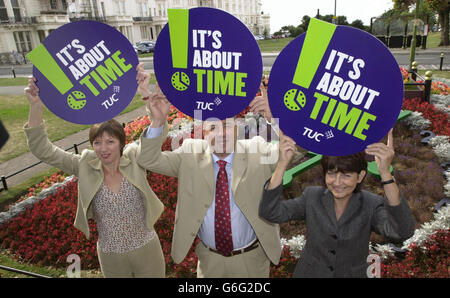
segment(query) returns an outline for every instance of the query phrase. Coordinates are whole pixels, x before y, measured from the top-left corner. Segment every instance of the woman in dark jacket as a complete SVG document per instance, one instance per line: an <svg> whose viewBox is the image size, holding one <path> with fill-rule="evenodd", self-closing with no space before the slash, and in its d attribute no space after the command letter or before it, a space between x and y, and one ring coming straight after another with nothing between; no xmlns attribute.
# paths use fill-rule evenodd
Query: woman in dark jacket
<svg viewBox="0 0 450 298"><path fill-rule="evenodd" d="M415 224L407 201L401 196L397 185L390 172L390 165L394 156L392 129L388 135L387 145L383 143L370 144L365 151L353 155L337 157L323 156L321 163L323 169L326 187L307 187L300 197L288 200L281 200L282 192L282 179L285 171L296 149L294 140L280 133L280 153L277 167L271 179L265 184L263 196L259 209L260 216L273 223L282 223L292 220L305 220L307 225L306 245L292 277L366 277L370 233L373 231L395 241L404 241L413 235ZM375 156L385 194L385 198L360 189L361 184L366 175L367 163L365 159L365 153Z"/></svg>

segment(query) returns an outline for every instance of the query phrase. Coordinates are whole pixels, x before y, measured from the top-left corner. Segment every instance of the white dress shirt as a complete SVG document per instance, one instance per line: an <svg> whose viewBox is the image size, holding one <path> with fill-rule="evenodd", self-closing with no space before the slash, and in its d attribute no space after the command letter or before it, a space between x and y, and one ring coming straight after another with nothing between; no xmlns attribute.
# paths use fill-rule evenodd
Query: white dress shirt
<svg viewBox="0 0 450 298"><path fill-rule="evenodd" d="M227 173L230 199L231 222L232 236L234 250L244 248L253 243L256 238L255 232L248 221L245 216L236 204L234 200L234 196L232 190L232 165L234 157L234 151L224 159L227 163L225 168ZM214 223L215 221L215 190L214 191L213 198L213 202L207 211L201 226L198 232L198 236L205 245L211 248L215 249L215 227ZM159 137L162 133L163 128L162 126L158 128L149 127L147 131L146 137L149 138ZM217 176L220 168L217 162L219 159L213 152L212 154L214 173L214 189L216 185Z"/></svg>

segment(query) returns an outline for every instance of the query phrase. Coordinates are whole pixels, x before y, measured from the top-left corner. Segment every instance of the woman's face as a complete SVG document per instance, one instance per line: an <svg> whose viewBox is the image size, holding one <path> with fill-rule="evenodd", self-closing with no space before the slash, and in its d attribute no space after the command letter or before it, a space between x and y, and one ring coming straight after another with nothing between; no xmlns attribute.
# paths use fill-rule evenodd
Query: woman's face
<svg viewBox="0 0 450 298"><path fill-rule="evenodd" d="M101 160L102 164L107 165L111 164L120 160L120 152L121 148L119 139L111 135L106 132L96 138L93 142L93 147L94 151L99 159Z"/></svg>
<svg viewBox="0 0 450 298"><path fill-rule="evenodd" d="M359 174L355 172L339 172L336 170L328 170L325 176L325 180L327 187L332 193L335 199L345 199L350 198L358 183L361 183L366 173L365 171L361 171Z"/></svg>

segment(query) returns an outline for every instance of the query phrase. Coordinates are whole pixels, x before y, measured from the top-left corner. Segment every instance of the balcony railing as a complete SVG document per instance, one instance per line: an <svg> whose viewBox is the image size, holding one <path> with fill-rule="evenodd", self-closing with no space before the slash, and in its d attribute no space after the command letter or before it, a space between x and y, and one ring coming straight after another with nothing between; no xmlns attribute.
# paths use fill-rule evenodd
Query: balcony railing
<svg viewBox="0 0 450 298"><path fill-rule="evenodd" d="M154 19L150 16L148 17L133 17L133 21L138 22L152 22L153 20Z"/></svg>
<svg viewBox="0 0 450 298"><path fill-rule="evenodd" d="M0 19L0 24L33 24L37 23L37 21L36 17L19 17L21 18L7 17L9 18L4 18Z"/></svg>
<svg viewBox="0 0 450 298"><path fill-rule="evenodd" d="M65 10L55 10L51 9L49 10L43 10L39 13L43 14L58 15L67 15L67 11Z"/></svg>
<svg viewBox="0 0 450 298"><path fill-rule="evenodd" d="M102 17L83 16L82 16L78 17L71 17L69 18L70 22L80 21L83 20L89 20L94 21L101 22L105 23L106 22L106 18Z"/></svg>

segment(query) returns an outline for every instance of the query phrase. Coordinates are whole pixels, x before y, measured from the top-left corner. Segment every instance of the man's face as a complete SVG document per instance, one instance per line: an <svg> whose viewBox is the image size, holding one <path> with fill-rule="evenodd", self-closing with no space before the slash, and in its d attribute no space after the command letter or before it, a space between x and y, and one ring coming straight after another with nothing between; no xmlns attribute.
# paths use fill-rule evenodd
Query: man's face
<svg viewBox="0 0 450 298"><path fill-rule="evenodd" d="M213 150L214 153L224 153L231 154L234 150L237 137L237 125L235 125L235 120L232 118L227 118L226 120L218 121L205 121L203 124L204 135L204 139L207 140Z"/></svg>

